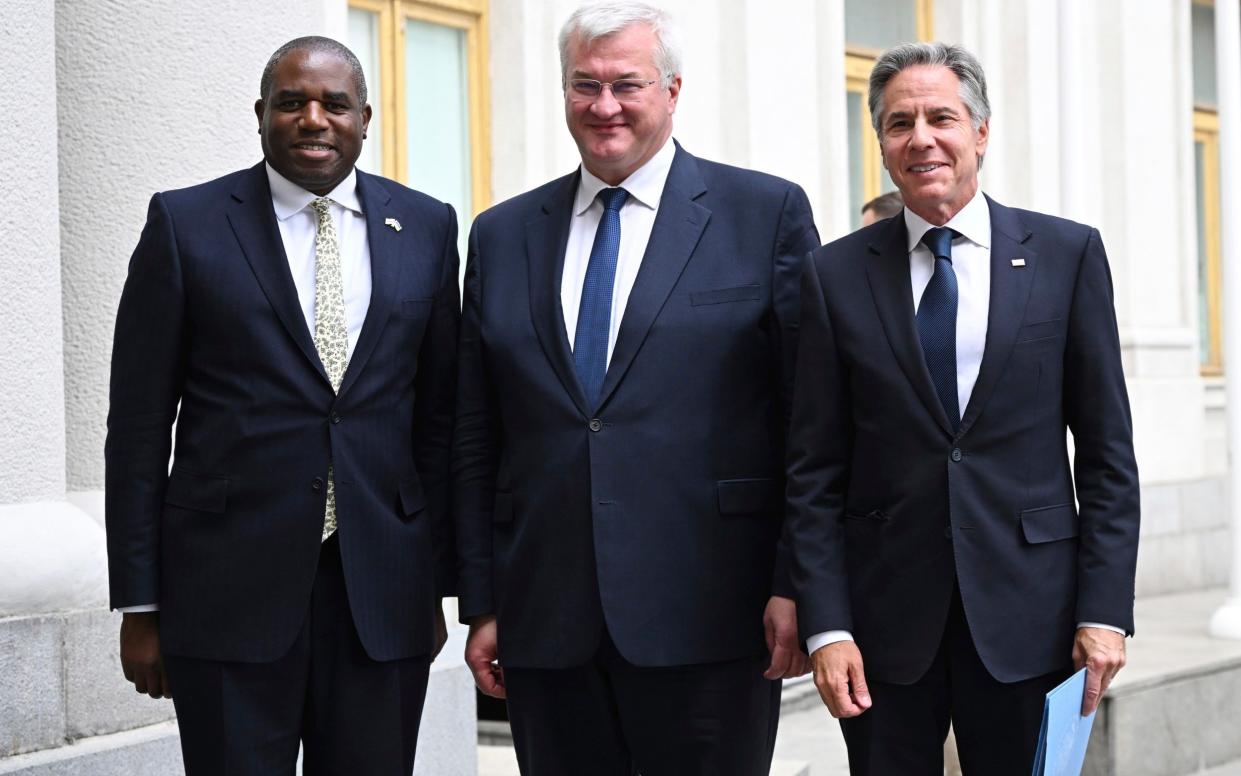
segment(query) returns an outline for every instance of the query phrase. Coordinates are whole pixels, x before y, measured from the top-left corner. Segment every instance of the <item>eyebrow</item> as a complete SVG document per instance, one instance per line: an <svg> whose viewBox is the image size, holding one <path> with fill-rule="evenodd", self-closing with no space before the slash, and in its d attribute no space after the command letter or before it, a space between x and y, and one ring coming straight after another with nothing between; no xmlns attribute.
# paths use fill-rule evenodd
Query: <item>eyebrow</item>
<svg viewBox="0 0 1241 776"><path fill-rule="evenodd" d="M322 101L327 101L347 103L352 103L352 96L349 92L333 91L323 93ZM299 98L306 99L308 94L302 90L284 89L277 92L274 96L275 100Z"/></svg>
<svg viewBox="0 0 1241 776"><path fill-rule="evenodd" d="M575 70L569 80L583 79L590 80L599 80L593 74L580 70ZM629 71L617 76L612 80L632 80L643 79L642 75L635 71Z"/></svg>

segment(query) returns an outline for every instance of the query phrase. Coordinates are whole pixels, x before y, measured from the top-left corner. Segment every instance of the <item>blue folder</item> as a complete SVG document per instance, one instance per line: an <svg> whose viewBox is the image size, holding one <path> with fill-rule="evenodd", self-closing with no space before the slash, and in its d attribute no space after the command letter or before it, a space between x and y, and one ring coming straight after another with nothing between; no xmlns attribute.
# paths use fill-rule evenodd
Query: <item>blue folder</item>
<svg viewBox="0 0 1241 776"><path fill-rule="evenodd" d="M1082 717L1081 708L1085 689L1086 671L1084 667L1046 695L1044 711L1032 776L1078 776L1082 768L1095 714Z"/></svg>

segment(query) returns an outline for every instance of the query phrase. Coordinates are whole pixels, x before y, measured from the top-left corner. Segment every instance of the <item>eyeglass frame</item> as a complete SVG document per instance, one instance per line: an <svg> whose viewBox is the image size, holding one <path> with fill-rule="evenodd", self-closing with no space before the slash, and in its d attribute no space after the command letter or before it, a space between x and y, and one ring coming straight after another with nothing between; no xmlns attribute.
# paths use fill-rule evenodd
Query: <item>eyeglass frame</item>
<svg viewBox="0 0 1241 776"><path fill-rule="evenodd" d="M592 102L599 99L602 95L605 87L612 93L614 99L620 102L634 102L640 99L646 88L661 81L662 79L623 78L610 82L602 82L597 79L583 78L572 78L565 81L567 97L572 100L580 102ZM613 87L617 83L641 84L633 94L618 94ZM574 84L595 84L598 88L598 93L593 95L585 95L576 91Z"/></svg>

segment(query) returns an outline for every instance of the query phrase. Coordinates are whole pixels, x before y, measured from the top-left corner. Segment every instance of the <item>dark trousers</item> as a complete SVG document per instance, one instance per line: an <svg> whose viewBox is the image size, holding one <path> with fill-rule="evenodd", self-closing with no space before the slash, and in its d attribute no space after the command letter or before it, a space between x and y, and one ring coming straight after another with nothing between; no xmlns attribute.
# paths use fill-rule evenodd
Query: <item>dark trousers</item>
<svg viewBox="0 0 1241 776"><path fill-rule="evenodd" d="M334 535L323 546L306 620L290 652L272 663L221 662L166 654L166 668L173 691L187 776L292 776L302 741L304 776L357 774L407 776L412 772L417 737L429 670L429 657L376 663L367 656L356 632L346 593L338 541Z"/></svg>
<svg viewBox="0 0 1241 776"><path fill-rule="evenodd" d="M873 707L858 717L841 720L852 776L943 776L943 747L951 721L963 772L967 776L1027 776L1031 771L1043 713L1045 694L1070 675L1070 644L1065 645L1066 669L1012 684L1000 683L989 674L977 653L965 618L959 592L955 592L939 653L925 675L910 686L868 681Z"/></svg>
<svg viewBox="0 0 1241 776"><path fill-rule="evenodd" d="M645 668L632 665L621 656L606 633L594 659L588 665L566 669L505 668L504 674L516 753L523 776L678 776L767 776L772 757L779 714L781 682L763 679L766 656L719 663L661 668Z"/></svg>

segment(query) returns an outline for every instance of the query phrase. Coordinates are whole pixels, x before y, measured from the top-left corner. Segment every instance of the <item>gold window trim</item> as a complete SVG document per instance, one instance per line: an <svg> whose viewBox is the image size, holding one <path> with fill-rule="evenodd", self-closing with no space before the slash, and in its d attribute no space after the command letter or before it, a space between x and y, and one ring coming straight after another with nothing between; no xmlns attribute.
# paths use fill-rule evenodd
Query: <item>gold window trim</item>
<svg viewBox="0 0 1241 776"><path fill-rule="evenodd" d="M1204 251L1206 262L1206 288L1204 293L1207 309L1207 342L1202 344L1206 350L1206 359L1201 365L1201 374L1205 376L1218 376L1224 373L1222 353L1222 280L1221 257L1221 214L1219 168L1219 120L1216 111L1199 108L1194 111L1194 140L1203 146L1203 179L1197 183L1202 189L1203 208Z"/></svg>
<svg viewBox="0 0 1241 776"><path fill-rule="evenodd" d="M407 131L405 100L407 85L405 74L405 20L415 20L462 30L466 36L471 178L471 216L476 215L491 204L489 64L487 25L488 0L349 0L349 7L377 14L379 21L382 137L381 163L384 176L408 184Z"/></svg>
<svg viewBox="0 0 1241 776"><path fill-rule="evenodd" d="M882 158L877 138L872 127L870 110L868 102L869 76L876 60L882 52L870 48L846 44L845 68L846 74L846 91L860 96L861 145L862 151L862 204L876 197L881 193L882 181ZM934 0L913 0L915 9L915 22L919 41L930 41L934 39Z"/></svg>

